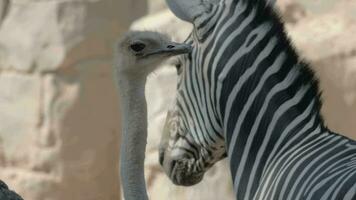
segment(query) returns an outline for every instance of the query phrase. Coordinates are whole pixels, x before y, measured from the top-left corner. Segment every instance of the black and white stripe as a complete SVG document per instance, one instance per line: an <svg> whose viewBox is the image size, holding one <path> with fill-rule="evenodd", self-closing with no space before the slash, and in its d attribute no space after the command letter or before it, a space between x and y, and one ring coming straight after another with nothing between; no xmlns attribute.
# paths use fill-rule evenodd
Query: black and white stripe
<svg viewBox="0 0 356 200"><path fill-rule="evenodd" d="M324 124L320 112L321 103L317 80L307 64L301 61L285 34L282 22L271 6L274 1L260 0L223 0L217 3L207 4L205 13L195 16L194 21L195 28L186 42L194 46L193 53L180 57L177 108L179 119L179 132L183 133L186 142L183 146L188 149L191 157L198 158L203 148L207 151L208 158L203 157L197 165L207 168L226 155L228 156L236 198L240 200L261 199L317 200L321 199L348 200L356 199L356 142L328 130Z"/></svg>

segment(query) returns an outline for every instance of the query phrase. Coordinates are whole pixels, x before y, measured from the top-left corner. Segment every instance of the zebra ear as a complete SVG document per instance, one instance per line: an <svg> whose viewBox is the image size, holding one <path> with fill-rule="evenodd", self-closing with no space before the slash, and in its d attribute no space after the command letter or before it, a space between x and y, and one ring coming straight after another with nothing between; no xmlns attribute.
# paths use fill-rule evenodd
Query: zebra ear
<svg viewBox="0 0 356 200"><path fill-rule="evenodd" d="M170 9L176 16L182 20L192 23L194 23L194 18L199 15L203 12L205 11L205 6L202 4L204 4L202 0L166 0L167 4Z"/></svg>

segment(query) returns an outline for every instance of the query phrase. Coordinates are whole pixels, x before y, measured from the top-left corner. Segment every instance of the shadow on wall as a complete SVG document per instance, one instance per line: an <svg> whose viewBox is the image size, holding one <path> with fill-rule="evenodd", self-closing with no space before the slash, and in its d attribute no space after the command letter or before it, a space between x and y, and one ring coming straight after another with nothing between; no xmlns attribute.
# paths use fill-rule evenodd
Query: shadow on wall
<svg viewBox="0 0 356 200"><path fill-rule="evenodd" d="M69 199L119 199L119 194L115 191L119 190L118 162L119 154L119 119L117 103L116 91L113 86L111 70L111 63L108 61L98 61L90 64L80 64L58 76L56 82L63 85L67 91L60 95L63 99L57 102L56 108L60 109L61 104L68 102L68 90L75 89L79 89L75 93L79 95L75 99L70 107L63 117L63 121L60 123L62 147L60 162L63 166L63 183L72 183L69 185L61 185L64 191L73 191L70 193L62 194L60 198ZM76 85L81 85L81 88L72 88ZM71 189L75 185L75 190ZM89 182L92 184L84 184Z"/></svg>
<svg viewBox="0 0 356 200"><path fill-rule="evenodd" d="M0 27L1 25L1 24L3 20L7 14L9 10L10 6L10 0L4 0L0 1Z"/></svg>

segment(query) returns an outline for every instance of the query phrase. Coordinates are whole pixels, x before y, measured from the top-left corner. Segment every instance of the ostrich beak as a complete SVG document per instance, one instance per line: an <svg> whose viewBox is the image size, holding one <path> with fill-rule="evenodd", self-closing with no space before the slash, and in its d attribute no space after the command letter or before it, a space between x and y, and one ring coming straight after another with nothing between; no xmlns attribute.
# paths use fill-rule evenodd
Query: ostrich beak
<svg viewBox="0 0 356 200"><path fill-rule="evenodd" d="M163 49L162 50L163 54L165 52L170 54L173 55L177 55L181 54L190 53L192 50L192 46L188 44L180 43L173 43L173 42L169 44Z"/></svg>
<svg viewBox="0 0 356 200"><path fill-rule="evenodd" d="M146 56L148 56L160 54L170 56L178 55L183 54L190 53L192 50L192 46L188 44L180 43L176 43L173 42L169 43L165 46L159 49L153 51L145 55Z"/></svg>

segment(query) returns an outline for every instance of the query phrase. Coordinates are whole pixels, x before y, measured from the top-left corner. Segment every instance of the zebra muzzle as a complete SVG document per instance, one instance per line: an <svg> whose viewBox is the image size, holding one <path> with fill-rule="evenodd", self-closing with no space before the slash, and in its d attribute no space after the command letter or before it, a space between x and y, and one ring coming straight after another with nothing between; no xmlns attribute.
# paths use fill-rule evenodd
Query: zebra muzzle
<svg viewBox="0 0 356 200"><path fill-rule="evenodd" d="M198 183L203 179L204 173L203 171L197 171L195 166L194 165L195 161L190 159L183 159L181 160L172 160L171 163L171 171L170 169L171 176L170 176L173 183L177 185L184 186L190 186L194 185Z"/></svg>

